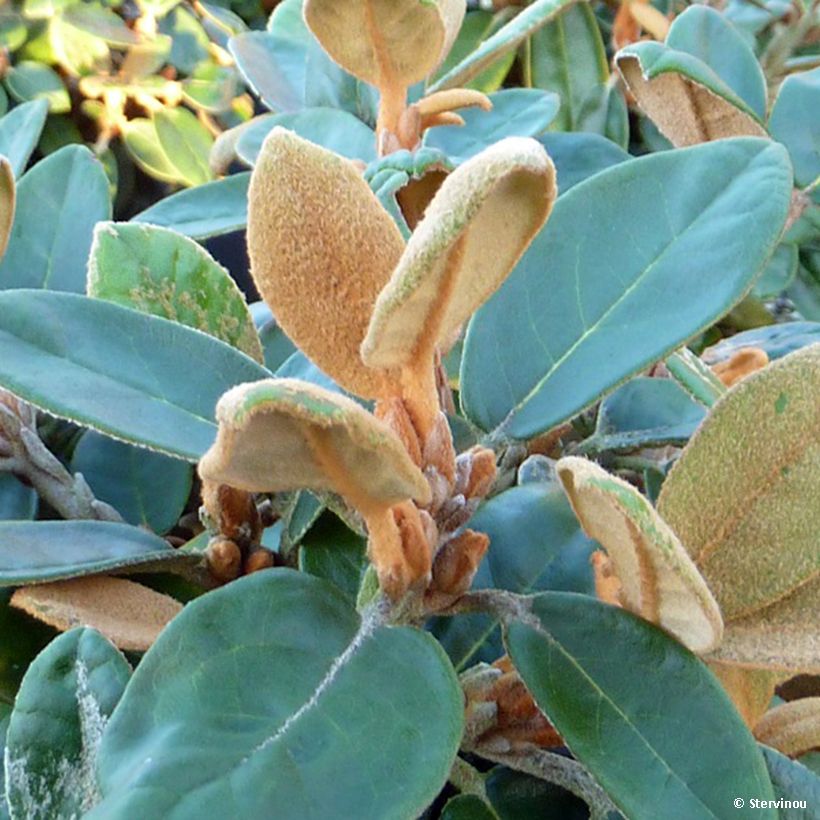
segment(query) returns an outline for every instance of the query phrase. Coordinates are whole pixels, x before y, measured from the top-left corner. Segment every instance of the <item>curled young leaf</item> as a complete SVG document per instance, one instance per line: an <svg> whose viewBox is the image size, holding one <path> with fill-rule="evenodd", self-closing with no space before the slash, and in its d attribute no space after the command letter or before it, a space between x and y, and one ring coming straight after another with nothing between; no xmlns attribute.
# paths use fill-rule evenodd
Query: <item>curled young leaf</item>
<svg viewBox="0 0 820 820"><path fill-rule="evenodd" d="M352 400L314 385L294 379L269 379L237 386L226 393L216 406L219 431L216 442L199 463L199 471L202 478L252 492L274 492L305 488L338 492L363 512L373 507L394 504L412 497L423 503L429 501L429 487L421 472L411 460L397 437L382 423Z"/></svg>
<svg viewBox="0 0 820 820"><path fill-rule="evenodd" d="M754 728L754 734L759 741L791 757L796 757L813 749L820 748L820 697L808 697L781 704L766 713Z"/></svg>
<svg viewBox="0 0 820 820"><path fill-rule="evenodd" d="M793 353L748 376L718 401L689 443L663 485L658 502L658 512L680 538L717 599L726 622L740 618L772 605L820 574L820 552L816 535L820 529L820 418L817 386L820 381L820 343Z"/></svg>
<svg viewBox="0 0 820 820"><path fill-rule="evenodd" d="M421 406L419 428L426 433L437 405L432 389L432 359L436 346L456 330L500 286L549 215L556 193L554 166L544 150L535 140L520 138L506 138L467 161L445 179L416 228L389 282L379 295L361 351L363 362L374 368L402 368L406 398Z"/></svg>
<svg viewBox="0 0 820 820"><path fill-rule="evenodd" d="M638 615L663 627L694 652L708 652L720 644L723 628L720 609L691 559L675 535L655 511L650 502L633 487L590 461L575 457L560 459L556 468L570 502L586 534L605 547L621 585L620 597L623 606Z"/></svg>
<svg viewBox="0 0 820 820"><path fill-rule="evenodd" d="M66 631L78 626L89 626L100 632L121 650L147 651L162 630L182 609L181 604L168 596L131 581L107 576L93 576L19 588L10 599L12 605L61 631Z"/></svg>
<svg viewBox="0 0 820 820"><path fill-rule="evenodd" d="M691 55L654 42L642 42L621 50L616 56L616 64L628 88L635 97L639 106L654 122L665 136L678 148L708 141L735 136L766 136L766 132L752 109L708 66Z"/></svg>
<svg viewBox="0 0 820 820"><path fill-rule="evenodd" d="M5 254L14 219L16 196L14 174L11 165L6 157L0 155L0 260Z"/></svg>
<svg viewBox="0 0 820 820"><path fill-rule="evenodd" d="M404 89L425 78L443 61L460 29L466 8L465 0L367 0L360 2L345 0L306 0L304 7L304 20L328 54L351 74L379 88L398 87Z"/></svg>
<svg viewBox="0 0 820 820"><path fill-rule="evenodd" d="M398 437L384 424L347 397L295 379L271 379L237 386L222 397L216 409L219 426L217 441L200 462L199 472L205 482L218 482L252 492L279 491L305 488L338 492L363 515L370 536L369 553L379 575L381 587L394 599L400 597L412 583L429 575L431 557L415 507L406 501L411 498L423 504L430 502L430 488L424 476L411 459Z"/></svg>
<svg viewBox="0 0 820 820"><path fill-rule="evenodd" d="M369 399L382 396L391 374L372 370L362 363L359 352L376 298L401 256L405 244L397 227L352 163L281 128L275 128L266 139L252 175L249 193L248 242L252 276L261 295L271 308L280 326L310 359L344 388Z"/></svg>

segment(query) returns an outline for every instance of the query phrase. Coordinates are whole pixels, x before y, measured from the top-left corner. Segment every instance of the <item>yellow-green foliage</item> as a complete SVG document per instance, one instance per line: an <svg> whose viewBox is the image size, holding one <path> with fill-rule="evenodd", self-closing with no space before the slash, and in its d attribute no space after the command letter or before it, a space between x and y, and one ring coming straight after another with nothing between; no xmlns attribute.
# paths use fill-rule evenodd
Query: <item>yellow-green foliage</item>
<svg viewBox="0 0 820 820"><path fill-rule="evenodd" d="M820 345L813 345L787 356L742 381L720 400L685 449L662 487L657 510L681 539L718 600L725 620L737 619L773 604L820 573L820 404Z"/></svg>

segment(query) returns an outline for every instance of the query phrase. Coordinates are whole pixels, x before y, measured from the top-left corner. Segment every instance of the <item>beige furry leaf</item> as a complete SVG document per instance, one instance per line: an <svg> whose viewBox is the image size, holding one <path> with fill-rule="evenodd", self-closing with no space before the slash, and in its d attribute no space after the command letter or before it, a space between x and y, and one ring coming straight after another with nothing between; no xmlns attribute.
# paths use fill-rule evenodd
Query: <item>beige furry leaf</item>
<svg viewBox="0 0 820 820"><path fill-rule="evenodd" d="M779 678L778 674L765 669L748 669L711 660L708 665L729 695L738 711L749 728L753 729L766 710L773 697Z"/></svg>
<svg viewBox="0 0 820 820"><path fill-rule="evenodd" d="M820 382L820 343L787 355L741 381L719 400L685 449L665 481L658 502L658 511L688 550L716 598L727 622L769 606L820 573Z"/></svg>
<svg viewBox="0 0 820 820"><path fill-rule="evenodd" d="M219 430L216 442L200 461L199 472L203 478L252 492L271 492L305 488L338 492L364 514L370 510L413 498L423 503L429 501L429 485L390 429L350 399L317 386L294 379L270 379L240 385L228 391L216 405Z"/></svg>
<svg viewBox="0 0 820 820"><path fill-rule="evenodd" d="M377 301L362 349L363 360L372 367L385 368L405 366L424 349L431 350L439 341L448 337L500 286L549 215L556 194L554 166L544 150L534 139L506 138L467 161L444 180L411 237L399 263Z"/></svg>
<svg viewBox="0 0 820 820"><path fill-rule="evenodd" d="M252 275L259 291L272 310L280 326L314 363L349 391L371 399L382 395L387 374L373 371L363 365L358 353L377 297L399 259L405 244L396 226L351 162L282 128L275 128L265 140L251 179L249 194L248 241Z"/></svg>
<svg viewBox="0 0 820 820"><path fill-rule="evenodd" d="M634 96L638 105L676 147L683 147L707 141L736 136L766 136L765 130L749 107L704 64L690 55L669 48L661 44L648 42L629 46L616 54L616 64L629 90ZM638 4L631 4L630 9L638 8Z"/></svg>
<svg viewBox="0 0 820 820"><path fill-rule="evenodd" d="M747 668L765 668L790 672L820 673L820 575L780 601L746 617L725 621L723 644L708 658Z"/></svg>
<svg viewBox="0 0 820 820"><path fill-rule="evenodd" d="M466 9L465 0L306 0L304 7L305 22L330 56L351 74L378 87L391 86L407 87L425 78L443 61L459 31Z"/></svg>
<svg viewBox="0 0 820 820"><path fill-rule="evenodd" d="M0 260L4 256L12 229L14 219L16 196L16 190L13 170L7 158L0 156Z"/></svg>
<svg viewBox="0 0 820 820"><path fill-rule="evenodd" d="M795 757L814 749L820 748L820 697L807 697L782 704L767 712L754 728L754 733L757 740L791 757Z"/></svg>
<svg viewBox="0 0 820 820"><path fill-rule="evenodd" d="M657 514L649 501L628 483L608 473L592 461L568 456L557 463L557 472L572 506L585 532L605 548L621 585L621 603L627 609L664 628L694 652L709 652L720 643L723 626L720 611L702 577L675 535Z"/></svg>
<svg viewBox="0 0 820 820"><path fill-rule="evenodd" d="M153 643L161 631L181 610L182 606L178 601L135 582L120 578L105 576L93 576L18 588L11 598L11 605L63 632L78 626L88 626L96 629L122 650L146 651Z"/></svg>

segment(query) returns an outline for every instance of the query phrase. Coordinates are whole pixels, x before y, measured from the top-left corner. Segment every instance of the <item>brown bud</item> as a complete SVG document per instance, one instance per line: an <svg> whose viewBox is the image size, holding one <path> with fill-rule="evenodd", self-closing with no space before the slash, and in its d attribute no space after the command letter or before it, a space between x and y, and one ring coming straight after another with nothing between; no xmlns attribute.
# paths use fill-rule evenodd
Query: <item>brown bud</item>
<svg viewBox="0 0 820 820"><path fill-rule="evenodd" d="M431 515L425 510L419 510L419 516L427 543L429 544L434 555L437 548L439 539L439 534L437 526Z"/></svg>
<svg viewBox="0 0 820 820"><path fill-rule="evenodd" d="M220 581L226 583L238 577L242 562L242 556L239 547L231 540L223 538L215 538L210 541L206 551L206 555L208 568L213 577Z"/></svg>
<svg viewBox="0 0 820 820"><path fill-rule="evenodd" d="M261 523L252 493L207 480L202 481L202 495L203 505L217 533L225 538L242 543L256 543L261 535Z"/></svg>
<svg viewBox="0 0 820 820"><path fill-rule="evenodd" d="M245 561L243 569L245 574L250 574L254 572L273 567L275 564L274 556L269 550L263 549L258 549L251 553Z"/></svg>
<svg viewBox="0 0 820 820"><path fill-rule="evenodd" d="M424 526L421 520L418 508L410 502L404 502L392 508L394 518L399 529L404 557L407 564L411 570L412 582L429 578L432 562L432 546L427 540Z"/></svg>
<svg viewBox="0 0 820 820"><path fill-rule="evenodd" d="M752 347L746 347L738 350L726 360L713 365L712 370L726 387L731 387L748 375L765 367L769 361L767 353L763 349Z"/></svg>
<svg viewBox="0 0 820 820"><path fill-rule="evenodd" d="M448 481L452 486L455 476L455 465L456 457L449 424L444 413L439 412L423 447L422 454L423 466L434 466Z"/></svg>
<svg viewBox="0 0 820 820"><path fill-rule="evenodd" d="M421 445L416 431L413 425L409 414L401 398L397 397L392 397L380 400L376 403L374 411L375 416L386 423L399 438L413 462L418 466L422 466L422 458Z"/></svg>
<svg viewBox="0 0 820 820"><path fill-rule="evenodd" d="M439 511L448 500L450 496L451 486L449 481L434 467L429 466L424 469L424 474L430 487L431 493L431 501L427 508L433 515L437 515Z"/></svg>
<svg viewBox="0 0 820 820"><path fill-rule="evenodd" d="M478 446L469 451L472 456L470 473L464 493L465 497L469 499L485 497L492 487L496 477L496 460L495 453L489 449Z"/></svg>
<svg viewBox="0 0 820 820"><path fill-rule="evenodd" d="M458 536L445 544L436 557L433 567L432 591L458 596L464 594L469 588L480 563L489 546L489 538L486 534L467 529Z"/></svg>

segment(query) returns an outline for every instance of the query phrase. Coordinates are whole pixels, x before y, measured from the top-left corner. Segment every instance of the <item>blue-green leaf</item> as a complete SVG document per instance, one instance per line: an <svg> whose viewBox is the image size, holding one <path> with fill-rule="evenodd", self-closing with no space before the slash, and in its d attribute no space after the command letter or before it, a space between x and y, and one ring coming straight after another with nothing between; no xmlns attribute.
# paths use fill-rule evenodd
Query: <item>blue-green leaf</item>
<svg viewBox="0 0 820 820"><path fill-rule="evenodd" d="M555 93L532 89L517 88L500 91L489 95L494 107L488 112L479 108L465 109L459 113L466 123L462 126L439 126L426 131L425 146L440 150L457 165L507 136L533 137L543 133L552 121L559 109L560 99Z"/></svg>
<svg viewBox="0 0 820 820"><path fill-rule="evenodd" d="M208 335L176 323L107 302L77 295L42 291L0 291L0 385L47 412L130 442L190 461L198 461L216 437L215 406L222 394L235 384L269 377L271 372L232 347Z"/></svg>
<svg viewBox="0 0 820 820"><path fill-rule="evenodd" d="M820 118L816 115L820 102L820 66L810 71L788 75L782 84L770 116L769 127L772 137L785 144L790 154L794 168L795 179L798 186L807 186L820 176Z"/></svg>
<svg viewBox="0 0 820 820"><path fill-rule="evenodd" d="M17 106L0 119L0 153L8 159L13 170L15 178L19 178L23 172L33 151L37 144L48 114L48 104L45 100L37 99Z"/></svg>
<svg viewBox="0 0 820 820"><path fill-rule="evenodd" d="M774 249L785 221L791 194L791 167L783 147L758 139L733 139L638 158L601 172L559 198L549 221L500 290L475 315L467 332L460 380L462 405L471 420L483 429L516 438L531 437L574 415L625 379L675 349L723 315L744 295Z"/></svg>
<svg viewBox="0 0 820 820"><path fill-rule="evenodd" d="M102 166L85 146L72 145L64 147L42 160L26 173L17 185L17 202L14 222L6 254L0 263L0 288L35 288L82 293L85 289L85 270L96 222L111 218L111 205L108 181Z"/></svg>

